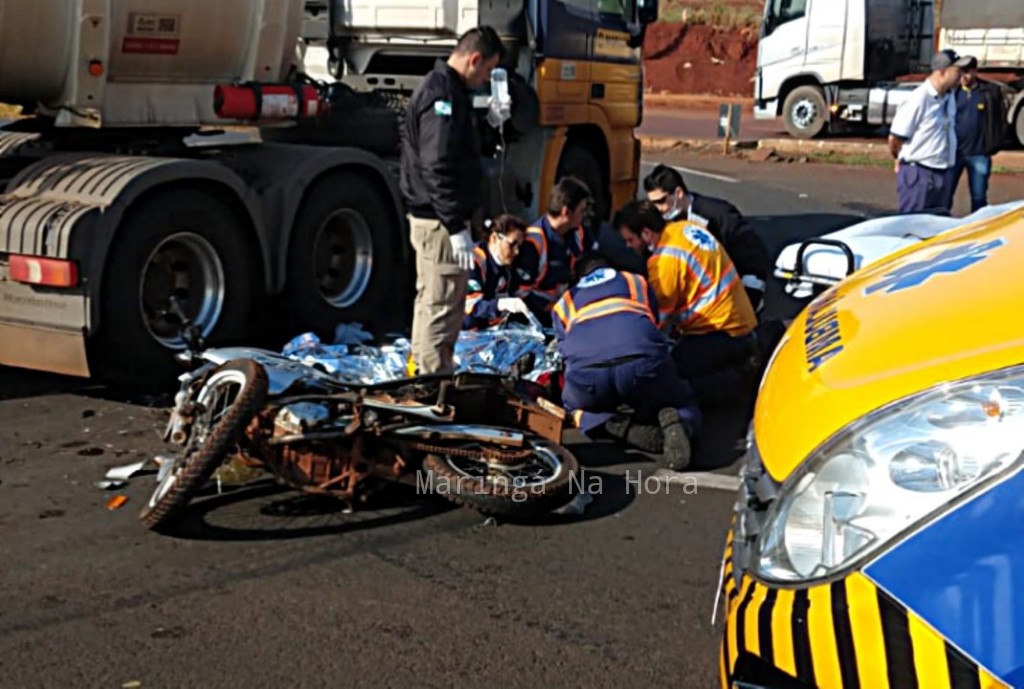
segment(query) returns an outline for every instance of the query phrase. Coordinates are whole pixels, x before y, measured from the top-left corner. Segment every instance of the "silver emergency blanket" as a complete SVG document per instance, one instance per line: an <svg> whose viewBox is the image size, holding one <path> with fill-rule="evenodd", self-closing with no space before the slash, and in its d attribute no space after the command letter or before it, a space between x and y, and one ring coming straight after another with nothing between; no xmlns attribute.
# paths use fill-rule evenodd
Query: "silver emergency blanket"
<svg viewBox="0 0 1024 689"><path fill-rule="evenodd" d="M408 377L408 364L411 353L411 344L407 338L396 338L389 343L378 346L367 344L373 338L359 324L344 324L337 329L334 344L325 344L313 333L305 333L295 338L282 349L283 356L324 371L346 384L374 384ZM489 329L461 332L457 341L454 354L456 372L511 374L523 358L532 357L532 366L527 367L524 378L535 381L543 374L555 370L560 362L560 354L551 333L538 327L506 323Z"/></svg>

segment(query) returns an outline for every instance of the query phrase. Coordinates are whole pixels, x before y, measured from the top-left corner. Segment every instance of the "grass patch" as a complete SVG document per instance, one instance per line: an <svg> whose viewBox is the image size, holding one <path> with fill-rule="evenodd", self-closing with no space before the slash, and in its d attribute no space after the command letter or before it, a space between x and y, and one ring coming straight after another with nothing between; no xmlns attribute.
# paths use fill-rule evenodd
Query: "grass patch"
<svg viewBox="0 0 1024 689"><path fill-rule="evenodd" d="M807 158L808 162L853 166L883 168L893 169L894 163L893 159L868 155L825 153L808 153L801 156ZM1003 166L993 165L991 174L1002 174L1019 175L1024 173L1022 169Z"/></svg>
<svg viewBox="0 0 1024 689"><path fill-rule="evenodd" d="M823 163L840 165L885 168L891 168L895 165L893 160L885 158L860 154L813 153L807 153L806 156L809 162Z"/></svg>
<svg viewBox="0 0 1024 689"><path fill-rule="evenodd" d="M716 3L709 6L706 2L682 0L668 3L661 9L659 20L666 22L679 22L687 24L704 25L720 28L733 29L758 27L762 18L762 9L756 5L729 3Z"/></svg>

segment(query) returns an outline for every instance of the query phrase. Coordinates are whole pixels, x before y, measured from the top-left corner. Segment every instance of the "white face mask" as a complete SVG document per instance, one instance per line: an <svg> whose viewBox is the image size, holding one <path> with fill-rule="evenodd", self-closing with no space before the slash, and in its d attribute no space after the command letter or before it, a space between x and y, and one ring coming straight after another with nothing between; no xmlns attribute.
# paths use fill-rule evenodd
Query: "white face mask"
<svg viewBox="0 0 1024 689"><path fill-rule="evenodd" d="M680 206L679 198L673 194L673 204L671 208L662 215L665 220L672 221L676 219L681 215L683 210Z"/></svg>

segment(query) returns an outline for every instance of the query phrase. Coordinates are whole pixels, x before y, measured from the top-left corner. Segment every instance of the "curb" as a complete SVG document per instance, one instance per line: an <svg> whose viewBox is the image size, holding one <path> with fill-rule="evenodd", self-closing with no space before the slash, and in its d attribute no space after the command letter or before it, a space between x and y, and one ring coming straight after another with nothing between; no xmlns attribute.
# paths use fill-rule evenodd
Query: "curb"
<svg viewBox="0 0 1024 689"><path fill-rule="evenodd" d="M729 152L754 149L765 152L762 157L767 158L772 153L791 156L855 156L878 160L892 161L885 140L874 141L808 140L774 138L770 139L732 141L729 145ZM650 153L662 153L678 149L693 148L723 150L723 140L651 136L639 136L641 150ZM993 158L993 167L1014 173L1024 172L1024 151L1008 151L997 153Z"/></svg>
<svg viewBox="0 0 1024 689"><path fill-rule="evenodd" d="M652 152L663 152L680 148L714 148L721 150L724 143L720 140L701 138L686 138L642 135L637 137L642 150ZM758 148L759 142L755 140L729 141L729 151Z"/></svg>
<svg viewBox="0 0 1024 689"><path fill-rule="evenodd" d="M781 154L798 155L820 155L859 156L888 161L892 160L887 143L883 140L867 142L846 142L839 140L808 140L775 138L758 140L757 149L769 149ZM1024 172L1024 151L1003 151L993 156L992 166L1015 172Z"/></svg>

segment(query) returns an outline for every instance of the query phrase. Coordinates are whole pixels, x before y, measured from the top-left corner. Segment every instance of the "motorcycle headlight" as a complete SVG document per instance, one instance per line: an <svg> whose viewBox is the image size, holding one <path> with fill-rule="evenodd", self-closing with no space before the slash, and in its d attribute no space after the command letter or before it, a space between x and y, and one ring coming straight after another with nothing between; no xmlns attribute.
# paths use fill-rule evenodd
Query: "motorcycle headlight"
<svg viewBox="0 0 1024 689"><path fill-rule="evenodd" d="M848 426L812 454L783 487L767 513L754 559L754 573L763 579L784 582L800 582L829 577L866 560L897 540L901 535L953 506L968 494L1008 473L1024 452L1024 366L931 388L881 409Z"/></svg>

